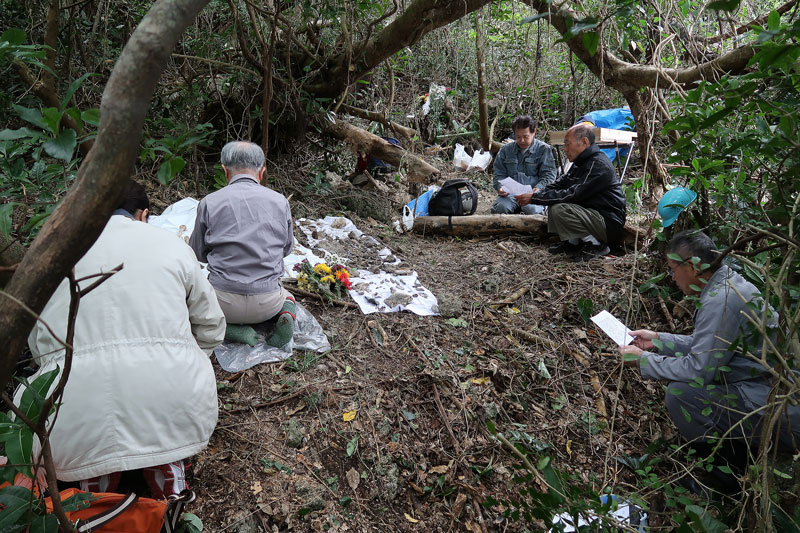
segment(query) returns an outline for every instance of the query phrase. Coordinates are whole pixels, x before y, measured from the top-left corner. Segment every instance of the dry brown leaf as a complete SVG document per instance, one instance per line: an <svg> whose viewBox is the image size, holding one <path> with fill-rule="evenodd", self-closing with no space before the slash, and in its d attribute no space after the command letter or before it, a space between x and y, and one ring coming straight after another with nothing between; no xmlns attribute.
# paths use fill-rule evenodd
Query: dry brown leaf
<svg viewBox="0 0 800 533"><path fill-rule="evenodd" d="M263 491L262 485L261 485L260 481L255 481L251 487L252 494L257 495Z"/></svg>
<svg viewBox="0 0 800 533"><path fill-rule="evenodd" d="M465 503L468 496L464 493L459 493L453 505L452 509L453 519L458 520L462 512Z"/></svg>
<svg viewBox="0 0 800 533"><path fill-rule="evenodd" d="M430 473L441 474L446 474L449 468L449 465L440 465L430 468L429 471Z"/></svg>
<svg viewBox="0 0 800 533"><path fill-rule="evenodd" d="M356 469L352 468L346 473L346 478L347 482L351 489L356 490L360 482L360 474Z"/></svg>
<svg viewBox="0 0 800 533"><path fill-rule="evenodd" d="M287 416L291 416L307 407L307 405L304 400L300 400L293 408L289 408L286 412Z"/></svg>
<svg viewBox="0 0 800 533"><path fill-rule="evenodd" d="M474 522L470 520L469 520L465 522L465 529L471 533L482 533L482 531L479 525Z"/></svg>

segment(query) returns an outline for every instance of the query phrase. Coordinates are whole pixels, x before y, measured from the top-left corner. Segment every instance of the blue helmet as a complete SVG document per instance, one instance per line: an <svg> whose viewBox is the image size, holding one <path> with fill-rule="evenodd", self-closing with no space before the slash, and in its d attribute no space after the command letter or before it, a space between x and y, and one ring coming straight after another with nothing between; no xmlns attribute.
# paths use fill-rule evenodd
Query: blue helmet
<svg viewBox="0 0 800 533"><path fill-rule="evenodd" d="M673 224L683 210L691 204L696 199L697 195L694 191L684 187L676 187L666 192L658 204L658 213L662 220L663 227L667 227Z"/></svg>

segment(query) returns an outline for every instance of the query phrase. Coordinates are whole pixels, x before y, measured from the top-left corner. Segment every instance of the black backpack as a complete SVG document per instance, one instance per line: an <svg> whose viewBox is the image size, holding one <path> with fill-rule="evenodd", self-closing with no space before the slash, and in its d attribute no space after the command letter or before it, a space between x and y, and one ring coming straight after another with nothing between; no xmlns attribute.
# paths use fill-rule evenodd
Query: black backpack
<svg viewBox="0 0 800 533"><path fill-rule="evenodd" d="M477 208L478 200L478 193L476 187L469 181L463 178L446 180L441 188L435 193L431 197L428 208L429 215L434 216L455 216L470 215L474 214Z"/></svg>

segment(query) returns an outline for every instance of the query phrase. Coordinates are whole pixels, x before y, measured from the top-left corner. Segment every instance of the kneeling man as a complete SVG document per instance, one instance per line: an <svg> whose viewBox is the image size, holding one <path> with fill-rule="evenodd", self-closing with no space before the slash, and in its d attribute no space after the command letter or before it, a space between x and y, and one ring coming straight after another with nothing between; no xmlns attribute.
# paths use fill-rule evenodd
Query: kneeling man
<svg viewBox="0 0 800 533"><path fill-rule="evenodd" d="M214 288L228 323L227 339L255 345L258 337L252 327L243 325L261 323L280 314L272 336L265 341L271 346L282 347L290 341L293 334L295 314L295 300L282 286L280 280L284 272L283 259L293 248L293 224L289 204L285 196L260 184L266 171L264 153L258 145L242 140L227 143L222 149L221 160L227 182L224 188L207 196L199 203L194 230L190 238L190 245L200 261L208 263L209 281Z"/></svg>

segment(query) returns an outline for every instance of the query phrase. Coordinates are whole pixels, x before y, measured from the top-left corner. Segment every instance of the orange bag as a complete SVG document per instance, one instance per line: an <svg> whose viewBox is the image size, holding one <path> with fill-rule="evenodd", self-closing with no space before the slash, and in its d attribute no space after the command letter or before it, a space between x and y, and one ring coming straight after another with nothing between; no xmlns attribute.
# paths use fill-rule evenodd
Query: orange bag
<svg viewBox="0 0 800 533"><path fill-rule="evenodd" d="M73 521L77 520L76 531L83 533L97 532L106 533L173 533L183 506L195 499L194 492L185 489L180 496L165 500L157 500L149 498L139 498L136 494L94 493L96 499L90 502L88 507L75 511L68 512L67 516ZM62 502L76 494L85 492L72 488L60 492ZM45 501L49 513L52 511L52 501L49 497Z"/></svg>

